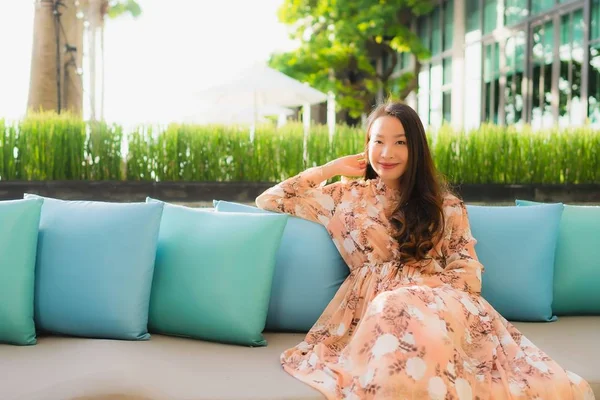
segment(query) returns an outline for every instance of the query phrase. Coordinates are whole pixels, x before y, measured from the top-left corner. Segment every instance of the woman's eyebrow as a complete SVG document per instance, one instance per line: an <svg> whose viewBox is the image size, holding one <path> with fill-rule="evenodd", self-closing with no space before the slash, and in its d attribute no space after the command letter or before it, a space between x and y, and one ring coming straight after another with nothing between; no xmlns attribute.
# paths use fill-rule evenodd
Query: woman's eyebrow
<svg viewBox="0 0 600 400"><path fill-rule="evenodd" d="M394 135L394 138L397 138L406 137L406 135L401 133L399 134ZM381 134L376 134L375 137L383 137L383 135Z"/></svg>

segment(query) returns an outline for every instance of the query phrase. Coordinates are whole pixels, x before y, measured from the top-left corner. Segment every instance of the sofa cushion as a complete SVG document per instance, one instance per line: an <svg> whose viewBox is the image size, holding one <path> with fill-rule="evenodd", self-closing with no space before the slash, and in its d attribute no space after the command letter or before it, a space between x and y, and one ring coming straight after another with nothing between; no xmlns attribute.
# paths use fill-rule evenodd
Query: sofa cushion
<svg viewBox="0 0 600 400"><path fill-rule="evenodd" d="M482 278L482 296L501 314L509 320L528 321L550 321L556 318L552 312L553 277L555 249L561 215L564 207L560 204L526 207L467 206L472 233L477 240L475 249L479 259L485 268Z"/></svg>
<svg viewBox="0 0 600 400"><path fill-rule="evenodd" d="M303 334L264 334L270 345L255 348L215 343L153 334L149 341L132 342L75 338L41 337L35 347L0 346L0 374L3 383L0 387L0 398L15 400L170 400L174 399L215 400L318 400L324 398L318 391L288 375L282 368L279 361L280 353L302 341ZM35 351L15 351L15 349L35 349Z"/></svg>
<svg viewBox="0 0 600 400"><path fill-rule="evenodd" d="M319 392L285 373L280 366L279 357L282 352L303 340L304 334L282 333L266 333L269 346L252 348L185 339L154 334L149 341L132 342L73 338L39 337L37 347L0 346L0 375L4 379L0 389L0 399L52 400L161 400L165 399L224 400L313 400L325 399ZM597 344L600 330L600 317L564 317L553 323L515 323L518 329L562 366L586 379L592 386L596 396L600 400L600 348Z"/></svg>
<svg viewBox="0 0 600 400"><path fill-rule="evenodd" d="M600 316L564 316L551 323L514 322L515 327L531 341L564 368L580 376L589 383L597 399L600 399L600 348L599 344L600 334Z"/></svg>
<svg viewBox="0 0 600 400"><path fill-rule="evenodd" d="M314 222L291 216L287 223L278 252L266 326L266 330L275 331L307 332L318 319L349 273L349 269L331 239L325 227ZM273 213L250 206L223 201L214 201L215 209L219 212L238 212Z"/></svg>
<svg viewBox="0 0 600 400"><path fill-rule="evenodd" d="M553 311L558 315L600 315L600 206L591 206L565 205L560 225L556 250L553 302ZM520 200L515 202L519 206L527 206L541 204L535 202Z"/></svg>
<svg viewBox="0 0 600 400"><path fill-rule="evenodd" d="M27 199L29 200L0 201L0 343L8 343L18 345L31 345L36 343L36 333L34 319L34 303L35 267L38 233L41 209L43 201L39 199Z"/></svg>
<svg viewBox="0 0 600 400"><path fill-rule="evenodd" d="M154 279L150 304L149 329L154 332L227 343L255 346L267 345L261 333L265 327L275 264L275 257L288 216L244 213L218 213L165 203L160 231ZM158 201L148 198L149 203Z"/></svg>
<svg viewBox="0 0 600 400"><path fill-rule="evenodd" d="M162 204L130 203L111 203L88 201L66 201L48 198L44 198L41 215L36 268L35 313L36 325L40 330L59 334L89 337L136 340L149 338L147 328L148 312ZM26 198L40 198L39 196L26 194Z"/></svg>

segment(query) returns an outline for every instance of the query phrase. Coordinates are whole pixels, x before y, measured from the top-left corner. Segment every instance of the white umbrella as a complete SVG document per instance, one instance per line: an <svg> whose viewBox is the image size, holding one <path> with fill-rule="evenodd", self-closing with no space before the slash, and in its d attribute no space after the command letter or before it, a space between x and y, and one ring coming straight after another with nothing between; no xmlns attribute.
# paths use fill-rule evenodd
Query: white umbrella
<svg viewBox="0 0 600 400"><path fill-rule="evenodd" d="M254 124L258 121L263 108L276 106L285 107L305 106L305 130L307 130L310 116L310 105L317 104L329 100L327 95L307 85L263 64L258 64L243 70L229 81L198 92L194 97L198 101L214 105L221 105L233 108L240 107L252 107L254 115Z"/></svg>
<svg viewBox="0 0 600 400"><path fill-rule="evenodd" d="M239 75L228 82L214 86L198 93L197 98L201 100L209 101L213 104L226 104L234 106L238 104L246 105L251 104L259 108L263 106L271 106L294 107L309 104L318 104L327 100L327 95L278 71L263 64L259 64L242 71Z"/></svg>
<svg viewBox="0 0 600 400"><path fill-rule="evenodd" d="M261 107L259 112L255 113L253 106L225 105L206 105L195 110L183 119L188 123L243 124L250 124L264 121L266 116L287 116L292 115L294 111L285 107L275 106L269 106Z"/></svg>

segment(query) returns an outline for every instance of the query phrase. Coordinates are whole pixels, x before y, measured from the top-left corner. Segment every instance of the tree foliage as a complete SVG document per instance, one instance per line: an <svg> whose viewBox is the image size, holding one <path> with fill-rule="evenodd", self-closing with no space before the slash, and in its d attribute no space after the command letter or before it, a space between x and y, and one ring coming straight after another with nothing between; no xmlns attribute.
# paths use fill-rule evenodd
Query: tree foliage
<svg viewBox="0 0 600 400"><path fill-rule="evenodd" d="M299 80L307 82L317 89L335 93L339 108L347 110L353 119L370 110L375 101L377 92L380 87L388 97L404 98L415 88L420 61L429 57L429 52L422 44L417 35L411 31L411 23L419 16L431 12L435 1L429 0L285 0L279 11L279 19L291 28L291 37L299 42L299 47L294 51L272 55L270 62L271 66ZM398 53L412 53L418 58L412 71L396 77L392 77L399 60ZM377 70L377 60L388 59L384 70Z"/></svg>
<svg viewBox="0 0 600 400"><path fill-rule="evenodd" d="M109 6L107 12L109 18L115 18L125 14L128 14L135 18L139 17L143 11L137 1L133 0L121 0L119 1L115 0L111 0L108 4Z"/></svg>

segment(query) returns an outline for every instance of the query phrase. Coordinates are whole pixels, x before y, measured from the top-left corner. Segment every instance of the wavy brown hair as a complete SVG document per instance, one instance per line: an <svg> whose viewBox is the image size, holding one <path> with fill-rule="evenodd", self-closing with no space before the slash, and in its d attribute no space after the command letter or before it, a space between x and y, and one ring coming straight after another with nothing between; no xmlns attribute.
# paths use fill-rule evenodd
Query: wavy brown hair
<svg viewBox="0 0 600 400"><path fill-rule="evenodd" d="M425 260L429 251L433 248L442 235L444 228L443 198L449 189L444 179L436 170L430 151L423 125L418 115L412 108L405 104L397 102L391 102L380 105L368 116L367 123L366 147L368 147L371 127L374 121L380 117L389 116L396 118L401 122L405 132L408 149L408 162L405 172L400 178L400 202L392 214L391 221L395 229L395 237L399 244L401 262ZM365 174L365 179L374 179L378 176L369 162Z"/></svg>

